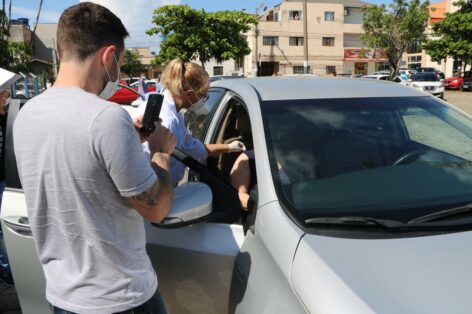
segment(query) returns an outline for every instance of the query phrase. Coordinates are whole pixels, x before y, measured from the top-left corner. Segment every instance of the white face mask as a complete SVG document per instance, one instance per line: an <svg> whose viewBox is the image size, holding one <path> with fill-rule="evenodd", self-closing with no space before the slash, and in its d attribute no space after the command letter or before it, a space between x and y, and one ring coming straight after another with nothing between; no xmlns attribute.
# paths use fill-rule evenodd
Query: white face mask
<svg viewBox="0 0 472 314"><path fill-rule="evenodd" d="M196 102L191 105L188 109L190 111L198 115L208 114L208 111L205 105L205 103L203 99L203 97Z"/></svg>
<svg viewBox="0 0 472 314"><path fill-rule="evenodd" d="M109 79L106 85L102 91L99 95L100 98L106 100L110 98L116 91L117 90L117 86L119 83L120 66L116 58L114 53L113 52L113 56L117 66L118 71L117 72L117 77L115 81L111 81L111 77L105 65L105 70L107 74Z"/></svg>

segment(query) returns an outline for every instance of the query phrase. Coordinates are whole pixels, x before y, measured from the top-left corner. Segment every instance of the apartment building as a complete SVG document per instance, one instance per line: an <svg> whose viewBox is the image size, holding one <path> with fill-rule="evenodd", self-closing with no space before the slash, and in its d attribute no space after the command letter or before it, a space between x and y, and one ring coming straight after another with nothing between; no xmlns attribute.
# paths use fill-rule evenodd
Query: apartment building
<svg viewBox="0 0 472 314"><path fill-rule="evenodd" d="M461 63L451 58L437 62L433 61L429 55L423 50L421 50L421 44L419 41L412 44L402 58L402 67L413 69L420 67L432 67L437 69L444 73L446 77L451 77L455 74L459 73L463 70L461 67ZM442 2L430 5L429 10L429 16L427 29L425 31L428 37L432 31L432 25L444 19L447 13L453 13L458 9L454 4L455 0L447 0ZM466 70L471 70L470 67Z"/></svg>
<svg viewBox="0 0 472 314"><path fill-rule="evenodd" d="M300 74L304 72L304 45L303 20L307 18L308 42L308 66L310 74L329 75L335 72L339 74L367 74L386 67L386 59L382 52L365 48L362 43L360 37L363 32L362 28L363 18L361 7L368 4L357 0L307 0L307 13L303 12L303 0L286 0L266 11L258 17L259 23L248 34L248 40L252 53L245 58L245 74L249 76L262 76Z"/></svg>

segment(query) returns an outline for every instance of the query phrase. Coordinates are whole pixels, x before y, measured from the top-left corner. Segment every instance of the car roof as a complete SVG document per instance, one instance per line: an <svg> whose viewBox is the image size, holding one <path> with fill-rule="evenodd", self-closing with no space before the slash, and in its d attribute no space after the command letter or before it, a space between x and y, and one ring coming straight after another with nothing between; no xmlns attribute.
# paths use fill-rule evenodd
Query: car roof
<svg viewBox="0 0 472 314"><path fill-rule="evenodd" d="M319 99L336 98L400 97L424 96L424 94L415 90L393 82L367 79L335 78L309 77L269 77L267 78L250 78L234 80L221 80L212 83L211 87L220 87L229 89L241 95L245 94L250 90L255 90L262 101L271 100Z"/></svg>

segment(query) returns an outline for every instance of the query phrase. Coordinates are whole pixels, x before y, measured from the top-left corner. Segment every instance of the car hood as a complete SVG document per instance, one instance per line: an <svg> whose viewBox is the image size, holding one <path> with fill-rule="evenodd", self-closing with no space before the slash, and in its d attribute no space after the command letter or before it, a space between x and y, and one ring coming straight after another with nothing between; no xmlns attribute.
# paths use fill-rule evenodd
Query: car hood
<svg viewBox="0 0 472 314"><path fill-rule="evenodd" d="M472 291L472 253L469 249L472 242L472 232L462 232L453 234L399 239L351 239L306 235L302 239L293 261L291 277L293 288L310 313L370 313L374 312L389 313L463 313L470 312L472 305L471 295Z"/></svg>

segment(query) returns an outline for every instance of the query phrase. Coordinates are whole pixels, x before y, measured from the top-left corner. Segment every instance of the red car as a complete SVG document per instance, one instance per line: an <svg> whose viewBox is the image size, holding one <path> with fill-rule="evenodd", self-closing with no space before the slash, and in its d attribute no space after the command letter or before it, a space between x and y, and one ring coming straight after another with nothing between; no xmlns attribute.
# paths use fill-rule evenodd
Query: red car
<svg viewBox="0 0 472 314"><path fill-rule="evenodd" d="M135 100L137 99L138 95L130 90L129 89L118 86L117 91L107 100L114 102L122 104L129 104ZM156 85L148 84L148 92L150 92L155 91L156 87ZM137 92L138 88L136 83L133 87L132 83L131 88ZM128 86L125 80L121 80L120 83L122 85Z"/></svg>
<svg viewBox="0 0 472 314"><path fill-rule="evenodd" d="M463 77L450 77L452 78L448 78L444 81L444 85L446 89L454 89L459 90L461 85L465 78Z"/></svg>
<svg viewBox="0 0 472 314"><path fill-rule="evenodd" d="M465 79L472 78L472 71L465 71L463 74L462 72L460 77L455 77L447 78L444 82L445 88L448 89L454 89L458 90L461 88L461 84L463 83Z"/></svg>

